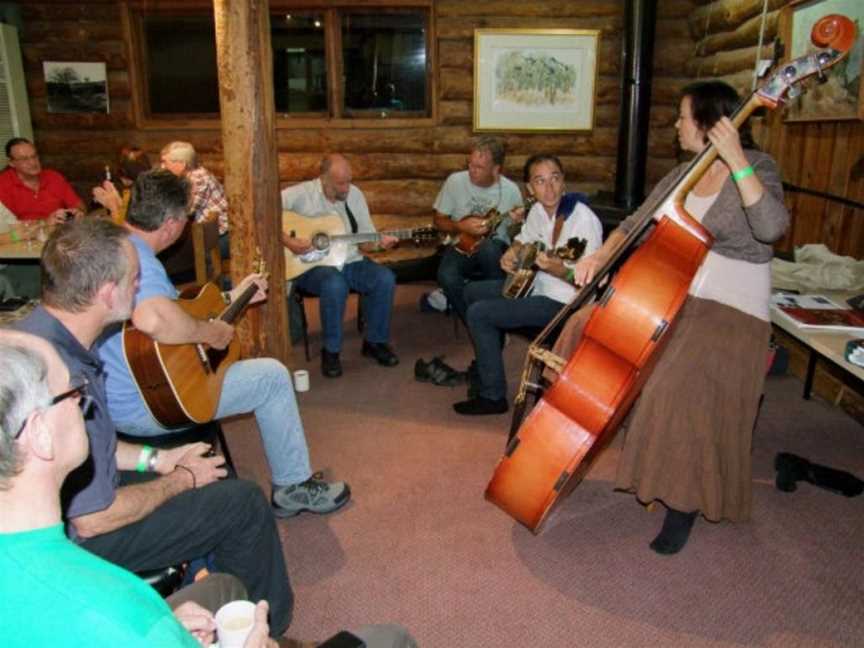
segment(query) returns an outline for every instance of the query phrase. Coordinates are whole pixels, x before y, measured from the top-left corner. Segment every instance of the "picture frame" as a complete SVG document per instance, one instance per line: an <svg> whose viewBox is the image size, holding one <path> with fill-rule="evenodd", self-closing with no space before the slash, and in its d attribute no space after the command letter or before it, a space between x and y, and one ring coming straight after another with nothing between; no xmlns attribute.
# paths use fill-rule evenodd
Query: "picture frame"
<svg viewBox="0 0 864 648"><path fill-rule="evenodd" d="M109 100L106 65L104 62L63 62L43 61L43 70L46 88L47 108L49 113L109 113Z"/></svg>
<svg viewBox="0 0 864 648"><path fill-rule="evenodd" d="M484 29L474 31L474 114L473 127L475 132L589 131L593 130L598 70L597 54L600 30L552 29Z"/></svg>
<svg viewBox="0 0 864 648"><path fill-rule="evenodd" d="M786 45L785 63L817 49L810 40L810 32L815 22L828 14L841 14L847 16L855 22L858 29L856 41L846 58L835 65L826 73L827 82L821 84L813 82L807 83L802 94L788 105L784 112L784 122L830 121L864 119L864 86L861 82L864 71L864 36L864 3L859 0L799 0L781 9L780 32Z"/></svg>

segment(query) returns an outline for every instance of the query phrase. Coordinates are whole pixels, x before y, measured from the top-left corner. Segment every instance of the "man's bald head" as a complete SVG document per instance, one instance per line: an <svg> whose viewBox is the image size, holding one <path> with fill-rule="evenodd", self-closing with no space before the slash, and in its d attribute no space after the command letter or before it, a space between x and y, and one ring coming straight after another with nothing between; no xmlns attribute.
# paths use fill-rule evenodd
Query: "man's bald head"
<svg viewBox="0 0 864 648"><path fill-rule="evenodd" d="M321 172L320 177L324 194L327 199L331 202L337 202L346 201L348 196L352 179L352 172L350 163L342 154L330 154L323 158L320 166Z"/></svg>

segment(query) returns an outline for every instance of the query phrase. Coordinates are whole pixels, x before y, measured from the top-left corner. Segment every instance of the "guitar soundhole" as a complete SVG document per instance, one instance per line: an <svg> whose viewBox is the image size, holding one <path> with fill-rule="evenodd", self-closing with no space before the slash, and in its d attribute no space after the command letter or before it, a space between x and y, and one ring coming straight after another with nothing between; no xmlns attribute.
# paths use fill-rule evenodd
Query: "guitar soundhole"
<svg viewBox="0 0 864 648"><path fill-rule="evenodd" d="M330 245L330 240L328 235L324 233L318 233L312 236L311 243L313 248L320 251L323 251L328 249Z"/></svg>
<svg viewBox="0 0 864 648"><path fill-rule="evenodd" d="M221 364L226 357L228 352L228 348L220 350L209 348L207 351L207 357L209 362L210 370L215 374Z"/></svg>

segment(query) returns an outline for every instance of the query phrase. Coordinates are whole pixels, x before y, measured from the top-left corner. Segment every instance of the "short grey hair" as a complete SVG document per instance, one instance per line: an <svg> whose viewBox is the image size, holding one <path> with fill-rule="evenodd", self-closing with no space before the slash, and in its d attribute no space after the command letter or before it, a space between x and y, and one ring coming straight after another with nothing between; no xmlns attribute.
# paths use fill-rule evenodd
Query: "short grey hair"
<svg viewBox="0 0 864 648"><path fill-rule="evenodd" d="M183 141L175 141L166 145L161 152L161 156L166 157L170 160L184 163L189 170L196 168L198 166L196 150L191 143Z"/></svg>
<svg viewBox="0 0 864 648"><path fill-rule="evenodd" d="M16 340L17 334L7 335L0 339L0 357L2 361L0 372L0 490L8 490L11 481L22 469L21 460L15 437L32 412L47 407L51 400L51 391L47 381L47 365L38 350L24 345Z"/></svg>

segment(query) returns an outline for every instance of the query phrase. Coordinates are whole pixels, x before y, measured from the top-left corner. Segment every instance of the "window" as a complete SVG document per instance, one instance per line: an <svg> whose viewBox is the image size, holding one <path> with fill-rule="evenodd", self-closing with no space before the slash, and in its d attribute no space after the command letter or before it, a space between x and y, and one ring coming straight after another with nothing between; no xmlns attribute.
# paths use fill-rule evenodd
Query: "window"
<svg viewBox="0 0 864 648"><path fill-rule="evenodd" d="M342 59L345 71L343 110L348 116L358 111L373 110L379 113L400 112L425 113L427 104L426 69L427 57L425 16L420 12L362 13L345 11L341 16Z"/></svg>
<svg viewBox="0 0 864 648"><path fill-rule="evenodd" d="M430 7L382 8L276 9L271 5L271 33L275 108L280 117L288 120L299 117L341 120L431 117ZM143 8L132 14L133 41L142 74L137 86L144 121L168 121L218 118L219 104L214 22L212 14L202 10L198 13L169 14Z"/></svg>

